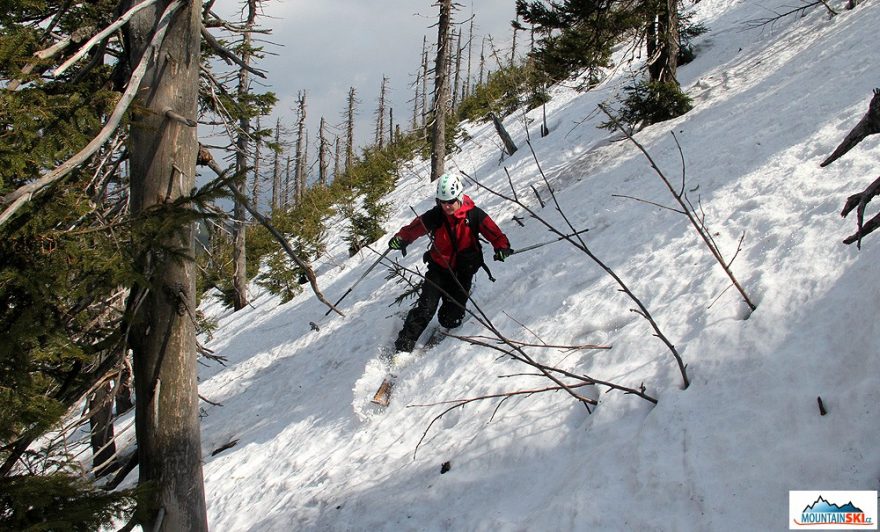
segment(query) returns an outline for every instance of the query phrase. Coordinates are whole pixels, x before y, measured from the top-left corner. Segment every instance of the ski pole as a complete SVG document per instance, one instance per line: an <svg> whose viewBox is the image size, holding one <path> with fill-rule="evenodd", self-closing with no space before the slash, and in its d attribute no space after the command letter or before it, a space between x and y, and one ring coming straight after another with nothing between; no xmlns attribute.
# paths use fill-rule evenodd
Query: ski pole
<svg viewBox="0 0 880 532"><path fill-rule="evenodd" d="M513 254L519 254L528 251L550 244L572 237L585 232L589 231L589 229L584 229L574 233L558 237L558 238L545 242L532 245L519 249L513 250Z"/></svg>
<svg viewBox="0 0 880 532"><path fill-rule="evenodd" d="M370 273L391 250L393 248L387 248L379 257L358 279L335 303L333 306L336 307L347 295L351 293L358 284ZM332 310L332 308L325 313L325 316L329 315Z"/></svg>

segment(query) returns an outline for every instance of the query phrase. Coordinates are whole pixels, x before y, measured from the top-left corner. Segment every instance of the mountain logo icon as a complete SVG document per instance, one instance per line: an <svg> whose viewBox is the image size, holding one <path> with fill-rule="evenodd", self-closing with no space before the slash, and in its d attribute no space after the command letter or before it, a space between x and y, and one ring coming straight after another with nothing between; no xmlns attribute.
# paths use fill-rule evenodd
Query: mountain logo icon
<svg viewBox="0 0 880 532"><path fill-rule="evenodd" d="M800 512L793 508L792 522L792 528L809 527L813 529L819 526L831 529L877 529L875 518L876 511L872 509L867 513L862 510L863 503L855 504L852 498L844 498L840 496L847 492L834 492L837 497L827 494L820 493L813 499L806 499L814 501L801 507ZM876 506L876 497L873 502Z"/></svg>

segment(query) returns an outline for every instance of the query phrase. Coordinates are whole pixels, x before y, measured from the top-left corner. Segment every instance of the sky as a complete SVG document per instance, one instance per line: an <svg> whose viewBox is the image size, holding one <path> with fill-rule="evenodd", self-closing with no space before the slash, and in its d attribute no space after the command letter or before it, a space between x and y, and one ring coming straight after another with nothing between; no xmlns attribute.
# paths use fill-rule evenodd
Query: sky
<svg viewBox="0 0 880 532"><path fill-rule="evenodd" d="M209 295L200 308L218 327L199 341L226 362L202 360L200 382L203 463L210 528L225 531L569 531L606 530L699 531L787 530L805 519L801 511L820 497L840 506L852 499L877 522L880 331L878 324L880 234L867 235L860 249L841 241L856 230L854 216L839 216L846 198L876 180L880 158L880 134L868 138L832 165L819 166L863 116L879 79L875 48L880 9L874 1L860 5L830 18L822 6L759 29L747 23L790 6L790 0L704 0L687 8L710 31L696 39L696 60L678 70L679 82L695 103L689 114L644 129L635 136L662 173L683 186L757 310L751 313L687 220L672 210L670 193L642 152L618 135L599 128L598 104L610 102L640 64L625 64L587 93L556 86L546 107L550 135L538 136L540 111L516 111L504 123L520 150L506 158L491 124L466 124L468 136L446 161L491 189L520 198L520 206L467 181L465 190L505 231L515 250L555 238L534 214L560 230L589 228L583 242L639 299L686 364L688 388L670 350L602 267L566 241L551 244L490 264L497 283L478 273L470 307L482 311L453 332L490 346L449 338L429 350L422 345L391 370L398 376L390 406L383 409L369 402L388 370L382 362L409 308L392 305L405 286L388 275L387 263L369 273L339 306L346 316L330 315L308 290L286 303L253 284L251 306L234 314ZM379 256L369 251L348 258L343 219L328 222L327 253L314 263L322 293L335 302ZM601 384L579 389L596 404L588 408L565 393L535 391L553 385L532 368L491 347L485 320L543 364L617 386L642 389L653 401ZM404 224L433 203L424 160L415 160L388 198L393 208L377 250ZM408 268L420 268L424 238L405 256L388 256ZM130 414L119 418L116 435L130 442ZM497 394L532 391L504 399ZM137 482L135 470L122 486Z"/></svg>
<svg viewBox="0 0 880 532"><path fill-rule="evenodd" d="M395 123L411 123L413 90L411 86L420 67L423 37L436 44L437 34L435 24L440 9L428 0L311 0L266 0L260 25L272 31L265 39L266 57L258 66L269 74L266 80L254 79L255 88L273 91L280 98L275 113L263 121L274 127L277 117L294 132L298 91L307 91L307 127L309 131L311 159L316 159L316 139L321 115L329 125L340 126L343 122L349 88L354 87L359 101L356 128L356 144L361 147L374 141L375 114L383 75L389 78L390 99L394 110ZM515 16L514 0L482 0L475 2L461 1L453 19L460 24L474 16L473 74L475 77L483 35L492 35L496 47L509 49L512 40L510 22ZM219 13L231 19L240 18L237 2L216 7ZM337 127L332 134L344 135L344 131ZM470 26L464 25L464 36Z"/></svg>

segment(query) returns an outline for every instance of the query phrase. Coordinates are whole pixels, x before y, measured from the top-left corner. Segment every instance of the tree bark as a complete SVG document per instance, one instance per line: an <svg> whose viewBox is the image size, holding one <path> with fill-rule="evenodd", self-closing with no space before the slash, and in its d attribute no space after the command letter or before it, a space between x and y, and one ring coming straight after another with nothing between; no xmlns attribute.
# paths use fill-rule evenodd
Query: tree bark
<svg viewBox="0 0 880 532"><path fill-rule="evenodd" d="M495 129L502 141L505 151L509 156L516 152L518 148L504 127L501 121L494 113L490 113L489 116L493 122Z"/></svg>
<svg viewBox="0 0 880 532"><path fill-rule="evenodd" d="M113 414L113 404L111 392L113 384L109 381L97 387L89 402L90 442L93 454L92 465L95 476L99 478L111 472L112 468L112 460L116 452L114 440L114 427L112 422Z"/></svg>
<svg viewBox="0 0 880 532"><path fill-rule="evenodd" d="M153 486L139 512L139 520L145 530L175 531L208 531L202 471L198 407L195 327L192 313L195 307L195 277L193 223L167 217L168 229L156 239L146 242L135 241L138 270L146 281L135 285L128 302L131 322L130 345L133 351L136 397L136 429L140 467L139 482ZM198 145L196 128L167 117L168 111L196 120L200 65L201 1L160 0L155 7L143 10L132 20L125 33L129 63L136 64L145 53L151 57L142 89L137 96L130 127L131 209L135 216L152 213L190 193L195 183L195 165ZM160 15L170 5L180 8L170 21L164 41L150 45ZM164 518L158 523L159 509L164 510Z"/></svg>
<svg viewBox="0 0 880 532"><path fill-rule="evenodd" d="M648 55L651 62L648 67L651 81L678 84L677 77L677 65L679 50L679 31L678 0L663 0L657 17L650 17L648 32Z"/></svg>
<svg viewBox="0 0 880 532"><path fill-rule="evenodd" d="M445 169L446 141L446 116L449 104L449 92L448 67L450 55L450 45L449 30L451 14L451 0L441 0L438 27L438 46L435 64L435 95L433 109L433 127L431 161L431 181L438 179L443 173Z"/></svg>

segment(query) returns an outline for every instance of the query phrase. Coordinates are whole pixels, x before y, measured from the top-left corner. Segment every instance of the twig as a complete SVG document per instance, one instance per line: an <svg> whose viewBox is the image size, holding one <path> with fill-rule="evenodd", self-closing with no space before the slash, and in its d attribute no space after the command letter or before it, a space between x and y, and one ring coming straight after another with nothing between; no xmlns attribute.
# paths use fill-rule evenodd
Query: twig
<svg viewBox="0 0 880 532"><path fill-rule="evenodd" d="M668 206L642 199L631 196L620 194L612 194L611 197L618 197L627 199L631 199L635 201L658 207L659 208L667 210L680 214L685 214L684 212Z"/></svg>
<svg viewBox="0 0 880 532"><path fill-rule="evenodd" d="M220 43L203 25L201 29L201 33L206 42L228 62L232 62L251 73L265 79L266 75L262 72L247 64L234 54L224 48Z"/></svg>
<svg viewBox="0 0 880 532"><path fill-rule="evenodd" d="M415 447L413 454L414 460L420 447L433 425L448 413L457 408L473 402L485 400L501 398L505 400L512 397L524 395L532 395L538 393L566 390L590 385L590 383L580 383L578 384L555 386L530 390L524 390L494 394L464 399L452 400L429 404L425 404L407 405L407 408L424 407L429 407L447 404L452 404L452 406L446 409L432 419ZM585 400L594 405L598 404L595 400L589 399ZM493 419L495 414L493 411Z"/></svg>
<svg viewBox="0 0 880 532"><path fill-rule="evenodd" d="M83 57L99 42L127 23L137 13L145 8L155 4L158 0L146 0L134 6L103 30L96 34L79 49L76 53L54 70L52 76L57 78L73 64Z"/></svg>
<svg viewBox="0 0 880 532"><path fill-rule="evenodd" d="M511 339L507 339L507 341L521 347L529 347L555 349L559 349L568 351L579 350L611 350L613 346L591 344L573 345L561 345L544 343L538 344L525 342ZM476 335L468 337L460 337L447 333L443 333L441 334L463 340L467 338L482 339L492 339L492 337Z"/></svg>

